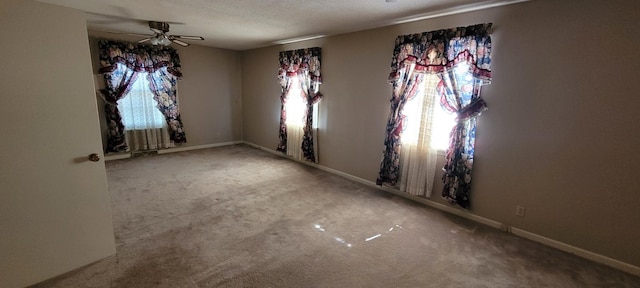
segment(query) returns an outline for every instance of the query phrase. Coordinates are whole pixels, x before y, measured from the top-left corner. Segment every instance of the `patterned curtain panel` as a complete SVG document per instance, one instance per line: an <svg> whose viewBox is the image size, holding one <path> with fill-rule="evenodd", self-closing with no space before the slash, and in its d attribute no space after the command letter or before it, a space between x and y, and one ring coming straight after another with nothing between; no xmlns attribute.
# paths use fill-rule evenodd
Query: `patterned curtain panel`
<svg viewBox="0 0 640 288"><path fill-rule="evenodd" d="M129 149L126 143L125 129L122 118L117 106L117 101L123 98L131 89L139 73L125 65L114 64L111 72L103 74L106 84L106 88L100 91L105 101L105 111L108 133L107 152L113 152L126 151Z"/></svg>
<svg viewBox="0 0 640 288"><path fill-rule="evenodd" d="M280 52L279 57L280 65L278 75L278 80L281 86L281 108L279 136L280 141L277 148L279 152L287 153L287 116L286 103L288 94L291 89L291 83L299 83L307 109L304 114L304 121L302 147L301 147L304 159L312 162L316 162L314 147L313 130L313 105L319 102L323 96L319 91L320 85L322 81L320 70L321 48L317 47L312 48L284 51ZM297 77L299 81L292 81L292 77Z"/></svg>
<svg viewBox="0 0 640 288"><path fill-rule="evenodd" d="M186 143L186 138L181 119L178 106L176 86L178 78L173 74L169 72L166 66L158 69L154 72L148 74L151 91L154 93L154 99L158 104L158 109L164 114L170 133L170 139L175 143Z"/></svg>
<svg viewBox="0 0 640 288"><path fill-rule="evenodd" d="M176 50L170 47L142 45L105 40L99 40L99 58L101 67L99 73L104 74L106 88L99 91L105 99L105 107L108 129L108 143L107 152L116 152L128 150L125 139L124 125L117 107L117 102L128 93L132 83L135 82L138 72L149 72L150 89L154 92L158 104L158 108L164 114L169 126L171 139L175 143L182 143L186 142L177 104L175 84L177 79L182 76L180 69L180 61Z"/></svg>
<svg viewBox="0 0 640 288"><path fill-rule="evenodd" d="M422 81L424 80L424 73L420 73L416 70L424 70L424 66L418 65L413 57L407 60L400 68L395 70L391 83L393 86L391 104L391 108L387 123L386 134L384 145L384 152L379 175L376 181L377 185L388 184L395 187L399 177L400 167L400 160L401 136L406 118L403 113L405 103L415 97Z"/></svg>
<svg viewBox="0 0 640 288"><path fill-rule="evenodd" d="M425 73L437 73L441 79L438 88L441 105L444 109L456 114L458 122L450 134L450 144L446 157L443 180L444 184L443 197L465 208L469 207L469 198L475 141L476 117L486 109L486 104L480 97L480 86L490 83L491 45L490 35L492 27L491 23L460 27L416 34L404 35L397 37L391 65L390 82L394 87L391 102L391 110L387 126L383 158L377 184L385 184L395 185L398 178L399 169L400 136L403 126L402 108L404 102L414 96L415 91L411 87L418 76L411 77L406 75Z"/></svg>

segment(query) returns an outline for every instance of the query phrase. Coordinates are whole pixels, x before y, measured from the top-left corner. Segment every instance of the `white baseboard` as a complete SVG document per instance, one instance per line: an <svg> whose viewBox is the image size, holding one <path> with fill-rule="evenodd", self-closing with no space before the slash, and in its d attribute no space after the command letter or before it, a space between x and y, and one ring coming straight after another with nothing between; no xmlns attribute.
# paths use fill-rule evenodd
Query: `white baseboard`
<svg viewBox="0 0 640 288"><path fill-rule="evenodd" d="M202 149L219 147L233 145L240 144L244 142L242 141L233 141L229 142L225 142L212 144L201 145L189 146L177 147L166 149L157 150L158 154L164 154L178 152L179 152Z"/></svg>
<svg viewBox="0 0 640 288"><path fill-rule="evenodd" d="M573 254L586 259L609 266L628 273L638 276L640 276L640 267L629 264L615 259L580 248L537 234L519 228L511 227L510 231L515 235L530 240L549 246L568 253Z"/></svg>
<svg viewBox="0 0 640 288"><path fill-rule="evenodd" d="M104 157L106 162L107 161L117 160L131 158L131 153L127 153L129 152L125 153L120 153L106 154Z"/></svg>
<svg viewBox="0 0 640 288"><path fill-rule="evenodd" d="M240 144L244 141L232 141L230 142L225 142L212 144L189 146L177 147L165 149L161 149L157 150L157 154L163 154L186 151L202 149L219 147ZM109 161L116 160L131 158L132 153L126 152L121 153L114 153L109 155L105 155L105 161Z"/></svg>
<svg viewBox="0 0 640 288"><path fill-rule="evenodd" d="M498 229L505 231L526 239L531 240L586 259L638 276L640 276L640 267L636 266L602 255L580 248L521 229L509 226L494 220L488 219L454 207L445 205L425 198L410 195L389 187L379 186L373 182L344 172L306 161L300 161L292 158L284 154L250 142L243 141L243 143L258 149L296 161L345 178L397 195L458 216Z"/></svg>
<svg viewBox="0 0 640 288"><path fill-rule="evenodd" d="M389 187L376 185L374 182L334 169L314 163L306 161L299 161L277 151L270 149L245 141L244 143L248 145L292 160L301 163L311 166L330 173L335 174L371 187L385 191L401 197L403 197L452 214L457 215L494 228L499 229L503 226L501 223L482 217L470 213L455 207L447 206L425 198L411 195Z"/></svg>

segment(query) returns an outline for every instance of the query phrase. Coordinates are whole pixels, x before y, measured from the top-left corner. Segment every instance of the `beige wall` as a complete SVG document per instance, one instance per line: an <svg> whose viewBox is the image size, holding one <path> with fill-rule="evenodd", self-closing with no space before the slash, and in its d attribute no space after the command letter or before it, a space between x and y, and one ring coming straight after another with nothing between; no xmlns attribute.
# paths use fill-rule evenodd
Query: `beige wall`
<svg viewBox="0 0 640 288"><path fill-rule="evenodd" d="M399 35L493 21L493 83L482 90L490 109L479 117L471 213L519 228L640 267L640 230L636 227L640 219L640 179L633 174L640 169L638 122L640 101L634 90L640 68L637 16L640 6L638 1L580 1L579 5L570 1L537 0L529 2L293 44L246 51L242 54L243 140L273 149L278 142L279 88L275 80L279 51L316 46L322 47L323 100L320 104L319 139L320 164L374 182L380 162L391 89L386 81L395 37ZM526 216L522 218L514 216L516 204L526 207ZM436 191L431 200L445 204Z"/></svg>
<svg viewBox="0 0 640 288"><path fill-rule="evenodd" d="M241 75L241 52L195 45L184 47L173 45L178 51L181 61L183 76L178 82L178 95L181 115L187 138L187 143L181 146L196 146L238 141L242 140ZM94 71L97 75L98 67L97 39L119 39L123 41L135 42L140 38L94 31L90 31L90 44ZM106 148L106 127L103 112L103 102L99 98L100 117L103 139ZM103 87L102 76L98 75L96 85Z"/></svg>

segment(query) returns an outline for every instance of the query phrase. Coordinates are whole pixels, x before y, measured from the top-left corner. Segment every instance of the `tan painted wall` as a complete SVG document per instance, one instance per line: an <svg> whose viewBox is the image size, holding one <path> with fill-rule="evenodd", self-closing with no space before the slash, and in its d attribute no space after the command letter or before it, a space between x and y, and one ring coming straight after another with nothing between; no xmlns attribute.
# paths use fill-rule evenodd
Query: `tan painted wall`
<svg viewBox="0 0 640 288"><path fill-rule="evenodd" d="M242 58L243 122L243 140L274 149L278 142L279 88L275 80L279 51L316 46L322 47L323 100L320 104L319 135L320 164L374 182L380 162L391 89L386 82L395 36L487 22L494 22L493 45L493 83L482 90L490 109L479 117L471 213L491 219L640 267L640 228L640 180L635 174L640 168L638 124L640 101L635 91L640 63L637 18L640 1L580 1L579 5L572 1L537 0L518 4L281 46L245 51ZM521 218L514 216L516 204L526 207L526 216ZM431 200L445 203L438 195L440 183Z"/></svg>
<svg viewBox="0 0 640 288"><path fill-rule="evenodd" d="M230 50L206 47L193 44L187 47L171 46L177 49L180 56L183 75L182 79L178 81L178 95L181 115L188 142L181 147L214 144L242 140L241 77L241 56L240 52ZM94 74L98 72L98 65L97 39L119 39L123 41L135 42L141 38L94 31L89 31ZM101 125L103 138L106 134L106 127L103 112L103 102L99 99ZM98 75L96 85L103 87L102 75ZM106 144L106 139L102 141Z"/></svg>

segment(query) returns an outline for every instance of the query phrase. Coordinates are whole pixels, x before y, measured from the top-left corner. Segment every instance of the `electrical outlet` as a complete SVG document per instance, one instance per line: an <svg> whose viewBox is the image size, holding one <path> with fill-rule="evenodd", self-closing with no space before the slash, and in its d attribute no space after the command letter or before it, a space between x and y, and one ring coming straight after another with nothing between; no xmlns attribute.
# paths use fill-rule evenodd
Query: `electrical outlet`
<svg viewBox="0 0 640 288"><path fill-rule="evenodd" d="M511 226L507 225L503 225L505 224L501 225L500 230L504 232L511 233Z"/></svg>
<svg viewBox="0 0 640 288"><path fill-rule="evenodd" d="M522 206L518 206L520 205L516 206L516 210L515 215L520 217L524 217L525 215L525 208Z"/></svg>

